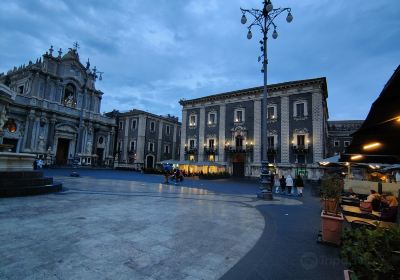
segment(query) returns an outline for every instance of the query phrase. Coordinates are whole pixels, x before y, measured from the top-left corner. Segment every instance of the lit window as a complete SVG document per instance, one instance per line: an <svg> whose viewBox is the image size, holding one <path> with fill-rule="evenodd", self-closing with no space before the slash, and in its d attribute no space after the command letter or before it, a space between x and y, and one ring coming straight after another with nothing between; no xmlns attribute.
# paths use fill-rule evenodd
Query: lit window
<svg viewBox="0 0 400 280"><path fill-rule="evenodd" d="M189 155L189 159L190 161L194 161L195 159L194 155Z"/></svg>
<svg viewBox="0 0 400 280"><path fill-rule="evenodd" d="M209 113L208 118L208 124L211 125L215 125L216 123L216 113L212 112L213 113Z"/></svg>
<svg viewBox="0 0 400 280"><path fill-rule="evenodd" d="M215 156L213 155L209 155L209 156L208 160L211 161L215 161Z"/></svg>
<svg viewBox="0 0 400 280"><path fill-rule="evenodd" d="M189 121L189 126L193 127L196 126L197 120L197 116L193 114L191 116L190 114Z"/></svg>
<svg viewBox="0 0 400 280"><path fill-rule="evenodd" d="M267 119L276 119L275 108L274 106L270 106L269 108L268 106L267 113Z"/></svg>
<svg viewBox="0 0 400 280"><path fill-rule="evenodd" d="M234 122L239 123L244 122L244 110L242 109L236 109L234 112Z"/></svg>

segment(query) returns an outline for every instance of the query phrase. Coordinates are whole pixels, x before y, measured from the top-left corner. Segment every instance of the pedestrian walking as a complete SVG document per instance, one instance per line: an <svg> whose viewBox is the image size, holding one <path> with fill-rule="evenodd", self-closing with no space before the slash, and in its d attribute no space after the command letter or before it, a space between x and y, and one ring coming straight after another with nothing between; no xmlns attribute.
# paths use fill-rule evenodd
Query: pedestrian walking
<svg viewBox="0 0 400 280"><path fill-rule="evenodd" d="M288 192L286 193L291 194L292 189L293 185L293 180L290 174L289 174L286 179L286 186L288 190Z"/></svg>
<svg viewBox="0 0 400 280"><path fill-rule="evenodd" d="M282 175L281 179L279 180L280 184L281 192L284 193L285 193L286 185L286 180L284 176Z"/></svg>
<svg viewBox="0 0 400 280"><path fill-rule="evenodd" d="M299 196L303 196L303 193L304 183L300 175L297 175L295 182L295 183L297 190Z"/></svg>
<svg viewBox="0 0 400 280"><path fill-rule="evenodd" d="M275 192L278 193L280 192L280 180L278 176L279 175L276 175L274 180L274 184Z"/></svg>

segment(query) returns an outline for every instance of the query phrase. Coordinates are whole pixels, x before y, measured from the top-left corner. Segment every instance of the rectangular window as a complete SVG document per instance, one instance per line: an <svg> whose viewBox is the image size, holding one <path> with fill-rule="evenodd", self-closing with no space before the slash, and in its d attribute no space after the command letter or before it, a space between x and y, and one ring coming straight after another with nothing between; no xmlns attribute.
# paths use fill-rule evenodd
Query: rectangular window
<svg viewBox="0 0 400 280"><path fill-rule="evenodd" d="M155 123L156 122L152 121L150 123L150 131L153 132L155 131Z"/></svg>
<svg viewBox="0 0 400 280"><path fill-rule="evenodd" d="M297 145L300 146L304 146L305 144L305 135L297 135Z"/></svg>
<svg viewBox="0 0 400 280"><path fill-rule="evenodd" d="M212 125L216 124L216 114L214 113L210 113L209 115L209 119L208 124Z"/></svg>
<svg viewBox="0 0 400 280"><path fill-rule="evenodd" d="M148 150L151 152L154 152L154 143L153 142L149 142Z"/></svg>
<svg viewBox="0 0 400 280"><path fill-rule="evenodd" d="M170 126L168 125L166 125L166 134L169 135L170 135Z"/></svg>
<svg viewBox="0 0 400 280"><path fill-rule="evenodd" d="M196 126L196 115L190 115L189 124L189 126Z"/></svg>
<svg viewBox="0 0 400 280"><path fill-rule="evenodd" d="M135 130L137 126L137 120L135 119L133 120L132 121L132 129Z"/></svg>
<svg viewBox="0 0 400 280"><path fill-rule="evenodd" d="M340 142L338 141L334 141L334 147L339 147Z"/></svg>
<svg viewBox="0 0 400 280"><path fill-rule="evenodd" d="M296 116L299 117L304 117L304 103L300 103L296 104L296 114L297 112Z"/></svg>
<svg viewBox="0 0 400 280"><path fill-rule="evenodd" d="M170 151L169 146L170 145L165 145L164 148L164 153L169 154L169 149Z"/></svg>
<svg viewBox="0 0 400 280"><path fill-rule="evenodd" d="M131 144L131 150L134 151L136 150L136 141L132 141Z"/></svg>
<svg viewBox="0 0 400 280"><path fill-rule="evenodd" d="M235 118L235 122L243 122L243 111L241 110L237 110L236 113Z"/></svg>
<svg viewBox="0 0 400 280"><path fill-rule="evenodd" d="M117 150L118 150L119 153L122 149L122 141L119 141Z"/></svg>
<svg viewBox="0 0 400 280"><path fill-rule="evenodd" d="M192 138L189 142L189 145L190 149L194 149L195 147L195 142Z"/></svg>
<svg viewBox="0 0 400 280"><path fill-rule="evenodd" d="M344 147L348 147L350 145L350 141L344 141Z"/></svg>
<svg viewBox="0 0 400 280"><path fill-rule="evenodd" d="M268 148L274 148L274 136L268 136L267 140L268 142Z"/></svg>
<svg viewBox="0 0 400 280"><path fill-rule="evenodd" d="M297 163L305 163L305 155L301 154L298 154L297 157Z"/></svg>
<svg viewBox="0 0 400 280"><path fill-rule="evenodd" d="M19 86L18 89L18 93L23 94L24 90L24 86Z"/></svg>
<svg viewBox="0 0 400 280"><path fill-rule="evenodd" d="M208 144L208 145L210 149L214 149L214 139L209 139Z"/></svg>
<svg viewBox="0 0 400 280"><path fill-rule="evenodd" d="M119 129L122 130L123 128L123 123L121 120L119 123Z"/></svg>
<svg viewBox="0 0 400 280"><path fill-rule="evenodd" d="M275 119L275 107L271 107L273 106L269 107L268 106L267 113L267 119Z"/></svg>

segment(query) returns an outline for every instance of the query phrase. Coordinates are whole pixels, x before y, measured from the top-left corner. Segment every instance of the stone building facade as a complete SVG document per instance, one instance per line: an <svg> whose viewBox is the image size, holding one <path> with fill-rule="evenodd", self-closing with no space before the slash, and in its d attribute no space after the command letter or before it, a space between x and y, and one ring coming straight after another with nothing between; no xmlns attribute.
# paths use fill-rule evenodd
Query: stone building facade
<svg viewBox="0 0 400 280"><path fill-rule="evenodd" d="M345 152L345 148L346 148L351 144L352 136L350 136L360 128L364 121L362 120L341 120L339 121L328 121L328 156L332 156L340 154Z"/></svg>
<svg viewBox="0 0 400 280"><path fill-rule="evenodd" d="M115 149L117 157L115 166L121 167L138 169L145 168L154 168L163 161L172 160L176 160L179 158L180 148L181 124L176 117L168 115L166 116L161 116L135 109L122 113L115 111L106 114L116 118L118 127Z"/></svg>
<svg viewBox="0 0 400 280"><path fill-rule="evenodd" d="M181 100L182 110L182 128L180 161L183 169L189 172L208 172L211 166L221 171L221 167L235 176L259 176L261 165L261 133L262 87L258 87L187 100ZM327 155L327 128L328 110L326 100L328 96L326 78L318 78L306 80L288 82L267 86L269 91L267 114L268 131L267 144L269 162L274 164L279 174L303 174L310 178L319 178L320 170L317 163Z"/></svg>
<svg viewBox="0 0 400 280"><path fill-rule="evenodd" d="M53 46L41 58L20 67L16 67L5 74L0 74L0 82L16 93L15 99L7 108L5 128L0 141L5 144L12 144L15 152L35 153L39 157L45 159L48 164L55 164L62 165L74 163L82 165L112 165L115 127L115 119L100 115L100 108L103 92L96 89L95 84L99 74L94 67L91 71L89 59L85 66L81 64L78 53L76 48L72 48L63 56L61 48L55 56Z"/></svg>

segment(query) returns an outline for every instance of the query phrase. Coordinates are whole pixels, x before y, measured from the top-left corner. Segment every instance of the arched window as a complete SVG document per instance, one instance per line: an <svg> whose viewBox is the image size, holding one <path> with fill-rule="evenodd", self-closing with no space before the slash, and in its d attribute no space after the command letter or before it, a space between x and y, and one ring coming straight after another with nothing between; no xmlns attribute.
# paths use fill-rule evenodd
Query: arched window
<svg viewBox="0 0 400 280"><path fill-rule="evenodd" d="M76 89L74 85L72 84L67 84L64 90L64 95L63 102L65 106L72 107L76 107Z"/></svg>

